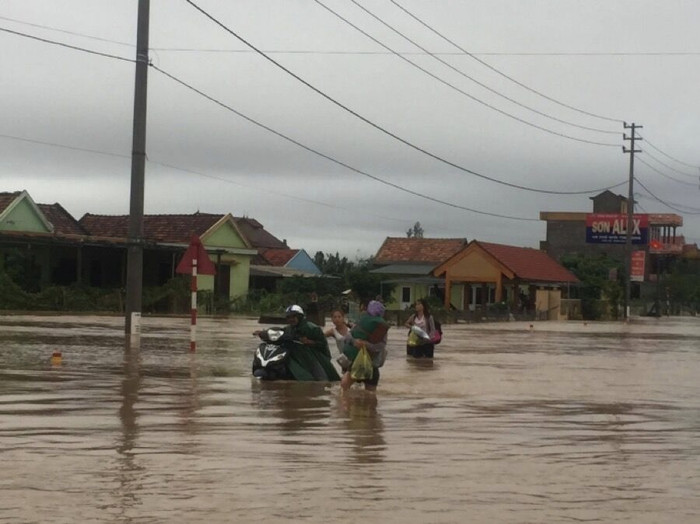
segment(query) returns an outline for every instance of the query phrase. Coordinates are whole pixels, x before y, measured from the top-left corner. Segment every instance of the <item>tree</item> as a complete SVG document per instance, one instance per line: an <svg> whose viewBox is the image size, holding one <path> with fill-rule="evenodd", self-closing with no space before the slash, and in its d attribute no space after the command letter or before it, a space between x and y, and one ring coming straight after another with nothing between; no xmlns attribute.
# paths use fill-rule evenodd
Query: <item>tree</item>
<svg viewBox="0 0 700 524"><path fill-rule="evenodd" d="M319 250L314 257L314 262L324 275L337 276L344 276L347 272L352 270L354 266L353 262L348 261L347 257L340 257L338 251L334 254L329 253L325 254Z"/></svg>
<svg viewBox="0 0 700 524"><path fill-rule="evenodd" d="M406 232L407 238L423 238L424 236L424 231L419 221L417 221L413 226L412 228L411 228Z"/></svg>
<svg viewBox="0 0 700 524"><path fill-rule="evenodd" d="M562 265L571 271L581 281L580 296L582 303L582 311L584 318L595 319L602 316L602 311L598 308L599 300L604 299L610 304L611 313L615 316L623 294L623 287L620 280L624 274L623 264L617 260L603 256L564 255L561 260Z"/></svg>

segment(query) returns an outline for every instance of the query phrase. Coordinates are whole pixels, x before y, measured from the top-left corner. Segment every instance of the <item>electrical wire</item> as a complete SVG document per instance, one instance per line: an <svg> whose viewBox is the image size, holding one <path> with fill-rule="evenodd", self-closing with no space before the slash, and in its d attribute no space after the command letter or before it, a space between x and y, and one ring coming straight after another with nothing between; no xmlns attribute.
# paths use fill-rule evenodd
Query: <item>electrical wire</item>
<svg viewBox="0 0 700 524"><path fill-rule="evenodd" d="M351 0L356 6L390 30L461 76L468 79L488 91L518 106L544 117L563 124L572 126L580 129L612 135L618 135L620 131L614 131L585 126L559 118L538 110L520 102L479 81L428 50L385 21L380 17L355 0ZM323 4L318 0L314 1L357 30L383 47L390 50L394 54L407 61L415 67L425 72L423 68L402 56L396 51L383 44L363 31L343 17ZM511 117L513 116L494 108L490 105L470 95L466 95L480 103L505 114ZM440 80L444 83L463 94L465 93L443 80ZM560 132L556 134L561 136Z"/></svg>
<svg viewBox="0 0 700 524"><path fill-rule="evenodd" d="M608 117L580 109L560 101L528 86L487 63L460 46L456 43L442 34L417 16L394 0L389 1L419 23L466 55L482 64L489 69L519 86L543 98L568 109L596 118L612 122L623 123L623 119Z"/></svg>
<svg viewBox="0 0 700 524"><path fill-rule="evenodd" d="M395 51L381 42L335 11L324 4L319 0L313 0L319 5L359 32L379 45L390 51L395 55L432 78L476 102L503 115L529 126L554 135L576 141L595 145L611 147L619 147L619 144L608 143L584 139L561 133L533 123L498 108L472 95L441 78ZM467 76L471 80L488 89L486 86ZM365 10L369 14L374 16L370 11ZM440 62L447 63L436 57ZM568 122L563 122L572 125L576 125ZM355 4L363 9L359 4ZM409 38L405 38L413 43Z"/></svg>
<svg viewBox="0 0 700 524"><path fill-rule="evenodd" d="M194 92L221 107L233 113L247 121L305 150L323 158L335 164L388 186L424 199L450 207L488 216L507 219L525 221L538 221L539 219L523 217L519 217L481 211L449 202L414 191L371 174L351 166L300 142L248 116L207 94L188 83L163 70L155 65L151 64L152 68L184 87Z"/></svg>
<svg viewBox="0 0 700 524"><path fill-rule="evenodd" d="M670 204L676 207L681 208L686 208L681 212L685 214L688 213L696 212L700 213L700 208L685 205L673 202L667 201ZM640 193L635 193L635 198L640 198L651 201L657 201L646 194ZM635 210L638 205L635 201Z"/></svg>
<svg viewBox="0 0 700 524"><path fill-rule="evenodd" d="M637 160L658 174L664 177L674 181L678 183L692 187L697 187L697 183L692 183L682 180L680 180L662 172L639 157L636 157Z"/></svg>
<svg viewBox="0 0 700 524"><path fill-rule="evenodd" d="M46 39L20 32L15 31L5 28L0 27L0 31L30 39L66 48L104 57L110 58L133 63L136 63L136 60L116 55L96 51L52 40Z"/></svg>
<svg viewBox="0 0 700 524"><path fill-rule="evenodd" d="M666 168L676 173L692 179L697 179L698 175L685 172L677 169L671 166L658 158L647 151L644 152L647 156Z"/></svg>
<svg viewBox="0 0 700 524"><path fill-rule="evenodd" d="M8 139L74 151L84 152L128 159L133 155L115 153L106 151L86 148L51 142L4 134L0 134L0 138ZM153 160L147 157L147 162L150 164L184 172L251 189L259 189L254 186L244 184L222 177L204 173L162 162ZM338 209L355 213L357 210L302 197L268 189L265 191L288 198L330 208ZM405 223L405 219L392 218L363 211L363 215L368 216L372 216L390 221Z"/></svg>
<svg viewBox="0 0 700 524"><path fill-rule="evenodd" d="M651 142L645 137L640 135L640 136L645 142L647 144L655 150L663 155L668 158L680 164L691 168L700 169L700 166L687 163L676 158L670 155L659 148ZM694 177L697 175L692 175L685 173L680 172L685 175Z"/></svg>
<svg viewBox="0 0 700 524"><path fill-rule="evenodd" d="M72 146L51 142L20 137L4 134L0 134L0 138L2 138L36 144L60 148L70 150L92 153L97 154L122 158L131 158L131 155L123 154L91 149Z"/></svg>
<svg viewBox="0 0 700 524"><path fill-rule="evenodd" d="M634 179L647 193L657 201L662 204L671 209L680 213L692 215L700 215L700 212L690 212L679 209L668 202L663 200L657 196L646 187L636 175Z"/></svg>
<svg viewBox="0 0 700 524"><path fill-rule="evenodd" d="M151 67L180 84L196 92L202 96L236 114L252 123L269 131L311 152L358 173L378 181L382 183L420 197L455 208L490 216L515 220L531 221L538 220L524 217L517 217L481 211L469 208L424 195L410 190L354 168L331 157L311 148L280 133L271 128L260 123L228 106L161 69L152 63L149 63ZM45 43L66 47L71 49L100 55L118 59L125 60L124 58L95 52L89 49L66 45L60 42L44 39L37 39ZM12 33L24 37L36 39L36 38L31 35L9 31ZM611 189L625 183L621 183L607 189ZM91 152L101 153L99 151L87 150ZM8 138L22 139L16 137L10 137L8 134ZM54 144L46 143L46 145L56 145ZM135 62L135 60L127 60L131 62ZM38 140L33 142L41 143ZM82 148L75 148L79 150Z"/></svg>
<svg viewBox="0 0 700 524"><path fill-rule="evenodd" d="M63 29L52 26L45 25L27 22L12 18L0 16L0 20L3 20L32 27L44 29L70 35L81 37L98 41L132 47L137 47L134 45L129 43L95 36Z"/></svg>
<svg viewBox="0 0 700 524"><path fill-rule="evenodd" d="M286 73L294 78L325 99L379 131L391 137L409 147L431 158L461 171L495 183L521 190L545 194L570 195L598 193L625 184L625 182L606 187L582 191L555 191L535 188L507 182L484 175L445 159L391 132L356 112L313 85L263 52L196 4L191 0L184 0L200 13L244 44L257 52L261 56Z"/></svg>
<svg viewBox="0 0 700 524"><path fill-rule="evenodd" d="M610 56L648 56L652 57L659 56L700 56L700 52L683 51L675 52L476 52L470 53L477 56L581 56L585 57ZM9 21L15 23L90 39L103 42L132 47L137 47L132 43L100 37L80 32L67 30L53 26L33 23L9 17L0 16L0 20ZM269 54L297 54L320 55L388 55L393 53L386 51L349 51L327 50L294 50L271 49L263 51ZM250 49L198 48L153 47L149 47L150 50L166 52L200 52L223 53L241 53L248 54L256 52ZM463 56L465 52L436 52L431 54L442 56ZM403 55L426 55L422 52L402 52Z"/></svg>
<svg viewBox="0 0 700 524"><path fill-rule="evenodd" d="M258 187L253 186L234 181L224 177L209 174L157 161L149 160L149 163L195 175L254 190L259 190ZM349 208L303 197L269 189L265 189L265 192L278 195L286 198L316 205L332 209L335 209L357 214L357 208ZM406 223L406 219L401 219L379 215L362 210L362 216L371 216L393 222Z"/></svg>

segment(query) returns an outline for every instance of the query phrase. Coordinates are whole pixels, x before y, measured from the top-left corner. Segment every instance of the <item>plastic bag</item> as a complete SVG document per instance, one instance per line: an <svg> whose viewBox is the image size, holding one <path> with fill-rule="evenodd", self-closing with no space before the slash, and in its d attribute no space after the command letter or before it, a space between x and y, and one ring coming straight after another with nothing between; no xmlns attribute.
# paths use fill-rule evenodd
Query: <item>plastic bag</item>
<svg viewBox="0 0 700 524"><path fill-rule="evenodd" d="M350 373L352 379L358 381L371 379L373 375L373 366L372 359L366 347L363 345L359 351L351 366Z"/></svg>

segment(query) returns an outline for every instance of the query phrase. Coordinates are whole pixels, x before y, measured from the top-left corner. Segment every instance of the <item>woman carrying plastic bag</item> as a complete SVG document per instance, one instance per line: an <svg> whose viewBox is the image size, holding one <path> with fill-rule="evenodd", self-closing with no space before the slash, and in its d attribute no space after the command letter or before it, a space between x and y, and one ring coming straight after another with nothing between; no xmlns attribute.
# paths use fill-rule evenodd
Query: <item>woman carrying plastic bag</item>
<svg viewBox="0 0 700 524"><path fill-rule="evenodd" d="M415 313L411 315L405 324L409 329L406 351L407 356L418 358L433 358L435 344L440 342L439 332L436 328L435 321L430 311L427 301L424 299L418 299L415 304Z"/></svg>
<svg viewBox="0 0 700 524"><path fill-rule="evenodd" d="M385 309L382 303L378 301L370 301L365 312L360 318L349 334L345 338L343 353L347 359L347 366L343 368L343 375L341 381L341 386L344 391L349 389L355 381L364 383L365 390L376 391L380 375L379 368L383 365L386 358L386 350L387 334L389 327L383 317ZM367 378L358 378L369 375L369 360L371 360L372 374Z"/></svg>

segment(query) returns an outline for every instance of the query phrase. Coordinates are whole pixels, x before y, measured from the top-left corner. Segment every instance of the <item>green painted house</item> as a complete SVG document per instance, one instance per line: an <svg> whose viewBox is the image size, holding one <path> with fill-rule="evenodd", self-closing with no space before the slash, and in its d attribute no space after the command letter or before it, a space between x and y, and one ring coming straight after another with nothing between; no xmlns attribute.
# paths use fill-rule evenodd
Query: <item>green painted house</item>
<svg viewBox="0 0 700 524"><path fill-rule="evenodd" d="M36 204L26 191L7 193L0 193L0 268L21 258L28 281L36 283L34 291L49 285L78 283L103 288L124 288L126 281L128 214L119 216L87 214L77 221L58 204ZM187 215L144 215L142 243L144 247L143 268L144 287L162 285L175 276L175 268L187 247L193 234L199 236L217 270L216 276L199 275L198 289L211 291L223 298L233 298L248 293L250 262L257 253L230 214L195 213Z"/></svg>

